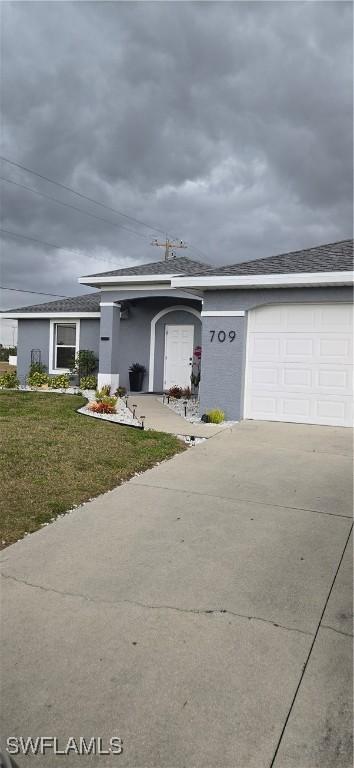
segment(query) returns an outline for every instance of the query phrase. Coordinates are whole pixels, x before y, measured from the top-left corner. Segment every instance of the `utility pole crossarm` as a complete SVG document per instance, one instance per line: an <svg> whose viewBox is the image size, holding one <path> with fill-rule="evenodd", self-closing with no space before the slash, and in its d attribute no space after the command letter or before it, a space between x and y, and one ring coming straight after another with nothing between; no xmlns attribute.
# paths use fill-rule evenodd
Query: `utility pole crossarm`
<svg viewBox="0 0 354 768"><path fill-rule="evenodd" d="M165 249L164 260L166 261L170 260L170 250L178 249L182 248L185 249L188 247L181 241L177 242L177 243L170 241L166 235L166 241L161 243L154 239L150 244L157 247L162 247Z"/></svg>

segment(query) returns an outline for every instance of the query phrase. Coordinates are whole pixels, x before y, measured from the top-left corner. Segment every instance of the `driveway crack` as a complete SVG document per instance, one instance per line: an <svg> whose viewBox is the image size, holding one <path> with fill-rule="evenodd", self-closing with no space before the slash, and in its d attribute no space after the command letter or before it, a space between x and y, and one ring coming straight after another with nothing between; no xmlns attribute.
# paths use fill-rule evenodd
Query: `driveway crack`
<svg viewBox="0 0 354 768"><path fill-rule="evenodd" d="M143 487L169 491L175 493L182 493L188 495L193 495L226 501L232 503L244 502L261 506L265 506L288 510L295 511L301 511L323 515L342 518L342 519L351 520L351 516L340 513L335 513L321 510L294 506L290 506L283 504L278 504L271 501L263 501L242 497L231 497L208 493L204 491L197 491L189 489L179 488L175 488L167 486L148 483L138 482L136 483L134 478L129 482L136 487ZM236 487L240 487L238 483Z"/></svg>
<svg viewBox="0 0 354 768"><path fill-rule="evenodd" d="M165 604L151 604L129 599L113 600L108 600L104 598L94 598L88 595L82 593L60 590L27 581L27 580L18 578L10 574L1 573L3 578L44 592L57 594L64 597L69 597L78 598L92 603L109 605L114 607L125 604L132 605L149 610L168 610L180 613L199 615L226 615L251 621L255 621L262 622L287 631L298 633L313 637L313 633L299 628L286 626L272 620L255 615L250 615L237 612L224 608L186 608Z"/></svg>
<svg viewBox="0 0 354 768"><path fill-rule="evenodd" d="M353 638L353 633L343 631L335 628L329 625L323 624L322 625L321 623L320 628L325 628L330 630L341 635L342 635Z"/></svg>

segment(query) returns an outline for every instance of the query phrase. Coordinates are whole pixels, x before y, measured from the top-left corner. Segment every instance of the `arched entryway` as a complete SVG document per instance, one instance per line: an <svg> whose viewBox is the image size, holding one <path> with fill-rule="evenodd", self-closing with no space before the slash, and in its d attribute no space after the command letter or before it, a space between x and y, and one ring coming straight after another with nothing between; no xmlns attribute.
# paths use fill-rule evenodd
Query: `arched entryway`
<svg viewBox="0 0 354 768"><path fill-rule="evenodd" d="M193 349L196 343L196 324L194 318L198 318L198 337L200 332L201 315L198 310L188 305L173 305L158 312L151 320L150 335L149 389L151 392L157 389L165 388L164 382L169 380L173 363L172 354L179 355L180 375L182 375L185 356L185 364L189 367L189 358L193 353ZM186 313L190 316L191 322L186 321ZM166 318L164 323L159 322L162 318ZM170 334L174 336L173 342Z"/></svg>

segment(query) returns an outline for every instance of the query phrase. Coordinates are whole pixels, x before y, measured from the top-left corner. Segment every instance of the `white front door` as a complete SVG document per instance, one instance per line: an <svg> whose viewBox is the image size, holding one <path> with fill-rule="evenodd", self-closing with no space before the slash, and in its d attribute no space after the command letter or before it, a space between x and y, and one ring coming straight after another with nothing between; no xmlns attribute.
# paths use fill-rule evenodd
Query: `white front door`
<svg viewBox="0 0 354 768"><path fill-rule="evenodd" d="M245 418L343 426L353 426L353 310L350 304L319 304L277 305L261 307L249 312L244 414Z"/></svg>
<svg viewBox="0 0 354 768"><path fill-rule="evenodd" d="M190 386L190 379L192 367L194 332L194 325L165 325L165 349L164 372L164 389L167 390L171 387L176 385L185 388Z"/></svg>

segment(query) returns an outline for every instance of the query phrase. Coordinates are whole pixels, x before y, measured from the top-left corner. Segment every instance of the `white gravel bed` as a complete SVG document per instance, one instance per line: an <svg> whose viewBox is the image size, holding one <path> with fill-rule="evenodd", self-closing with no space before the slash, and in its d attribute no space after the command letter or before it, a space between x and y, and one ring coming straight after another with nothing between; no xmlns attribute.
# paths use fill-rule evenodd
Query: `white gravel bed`
<svg viewBox="0 0 354 768"><path fill-rule="evenodd" d="M136 418L133 418L133 415L129 408L127 407L122 399L117 400L116 412L113 414L102 414L91 411L88 404L77 410L77 412L83 414L88 415L92 417L114 422L125 425L141 426L141 421ZM94 399L94 391L91 399Z"/></svg>
<svg viewBox="0 0 354 768"><path fill-rule="evenodd" d="M13 388L8 391L28 391L44 393L65 394L69 394L74 395L81 394L89 400L95 399L95 390L84 390L79 387L58 388L44 387L33 387L26 385L20 385L19 387Z"/></svg>
<svg viewBox="0 0 354 768"><path fill-rule="evenodd" d="M199 413L199 400L192 399L185 401L182 397L181 399L171 398L167 401L166 395L164 400L161 396L159 399L161 403L169 408L189 422L197 424L202 424L202 422ZM226 428L231 427L238 423L237 421L222 421L219 426L222 428ZM185 415L185 407L186 405L187 415Z"/></svg>
<svg viewBox="0 0 354 768"><path fill-rule="evenodd" d="M164 400L163 396L159 398L160 402L191 423L195 423L200 422L199 410L199 400L195 399L184 400L183 398L179 399L174 398L170 398L168 403L166 395ZM186 408L186 416L185 413L185 406Z"/></svg>

